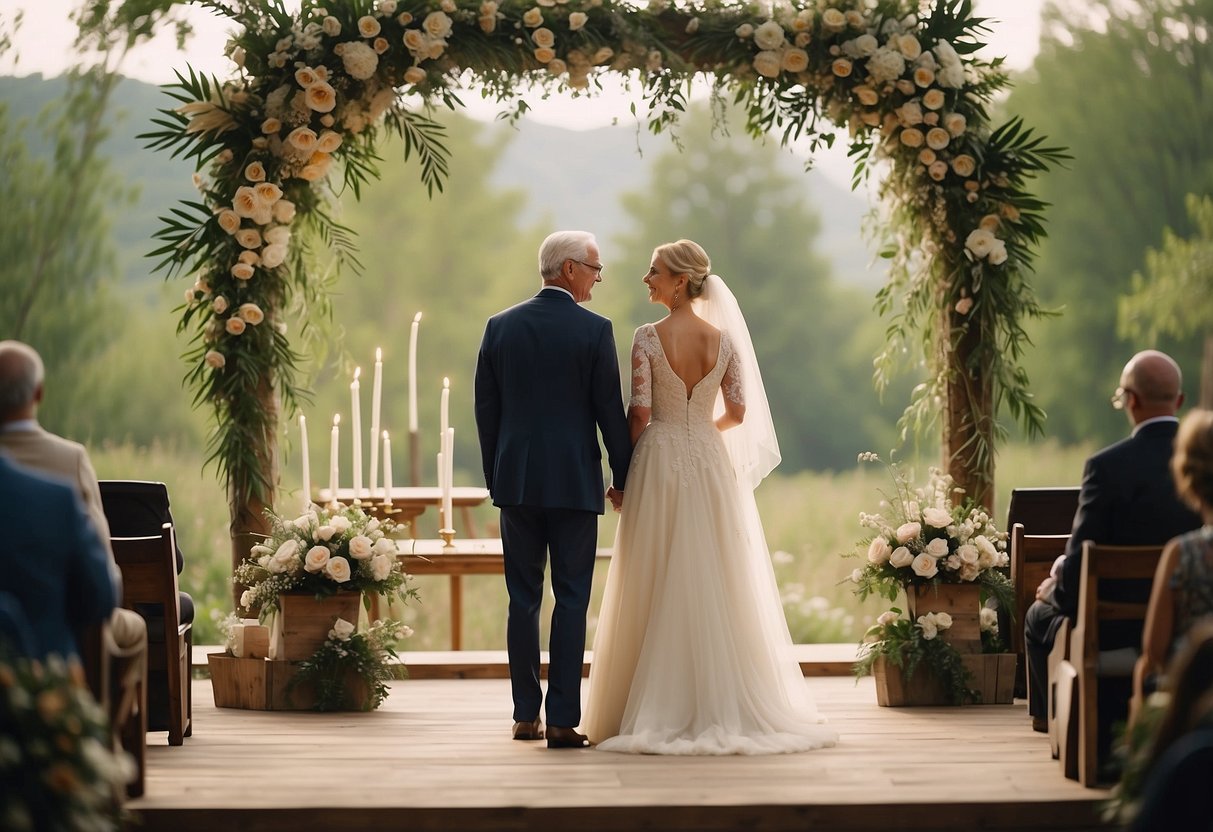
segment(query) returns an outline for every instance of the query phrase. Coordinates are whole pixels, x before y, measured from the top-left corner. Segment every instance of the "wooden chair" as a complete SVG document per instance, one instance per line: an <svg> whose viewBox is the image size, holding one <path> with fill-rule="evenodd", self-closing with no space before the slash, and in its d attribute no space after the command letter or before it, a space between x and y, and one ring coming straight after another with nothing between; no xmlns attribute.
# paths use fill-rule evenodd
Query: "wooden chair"
<svg viewBox="0 0 1213 832"><path fill-rule="evenodd" d="M1062 675L1071 675L1075 683L1071 697L1077 699L1077 730L1068 733L1074 735L1076 743L1077 777L1084 786L1093 787L1098 784L1099 770L1099 679L1131 677L1134 660L1127 655L1131 652L1140 652L1140 635L1136 651L1129 648L1100 652L1099 637L1101 625L1116 622L1143 625L1149 599L1143 596L1140 600L1119 600L1135 598L1154 576L1163 546L1107 546L1085 541L1079 592L1078 616L1070 641L1070 658L1061 664ZM1062 720L1075 713L1065 709L1063 700L1066 695L1058 678L1058 730L1063 731ZM1060 733L1062 769L1072 760L1073 749L1066 746L1067 733ZM1114 703L1104 702L1102 707L1107 708Z"/></svg>
<svg viewBox="0 0 1213 832"><path fill-rule="evenodd" d="M1070 534L1027 534L1023 523L1016 523L1011 527L1010 564L1015 603L1015 621L1011 627L1010 648L1017 656L1016 685L1020 696L1026 695L1027 667L1023 624L1028 609L1035 599L1035 593L1041 582L1047 577L1056 558L1064 552L1069 540Z"/></svg>
<svg viewBox="0 0 1213 832"><path fill-rule="evenodd" d="M1011 490L1005 529L1011 530L1017 522L1022 524L1027 532L1034 535L1049 534L1067 534L1071 531L1074 517L1077 510L1080 487L1019 488Z"/></svg>
<svg viewBox="0 0 1213 832"><path fill-rule="evenodd" d="M180 617L173 526L166 523L157 536L111 538L112 549L123 576L123 606L136 610L140 604L163 604L163 618L156 620L163 632L156 634L149 633L148 676L163 675L166 680L169 710L168 729L169 745L181 745L192 728L192 699L189 673L192 642L191 624L181 624Z"/></svg>

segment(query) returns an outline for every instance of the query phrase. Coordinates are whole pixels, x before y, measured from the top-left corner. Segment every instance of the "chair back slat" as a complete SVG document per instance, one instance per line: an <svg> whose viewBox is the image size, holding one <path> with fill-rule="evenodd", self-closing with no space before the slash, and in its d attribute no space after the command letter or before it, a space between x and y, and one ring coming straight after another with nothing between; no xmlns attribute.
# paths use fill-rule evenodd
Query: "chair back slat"
<svg viewBox="0 0 1213 832"><path fill-rule="evenodd" d="M1069 540L1070 534L1027 534L1025 525L1017 522L1011 529L1010 557L1011 561L1011 577L1015 598L1015 619L1011 627L1011 650L1022 657L1024 653L1023 621L1027 611L1034 599L1036 590L1049 573L1055 559L1064 553Z"/></svg>
<svg viewBox="0 0 1213 832"><path fill-rule="evenodd" d="M1132 596L1148 590L1143 582L1153 578L1164 546L1115 546L1101 545L1088 540L1083 543L1079 599L1074 642L1079 655L1072 657L1078 672L1079 710L1078 750L1079 782L1090 787L1098 784L1098 707L1099 637L1101 624L1107 622L1144 622L1149 597L1134 600Z"/></svg>
<svg viewBox="0 0 1213 832"><path fill-rule="evenodd" d="M1005 528L1011 530L1017 522L1023 524L1027 533L1037 535L1068 534L1071 530L1078 503L1080 487L1017 488L1012 490L1009 501Z"/></svg>

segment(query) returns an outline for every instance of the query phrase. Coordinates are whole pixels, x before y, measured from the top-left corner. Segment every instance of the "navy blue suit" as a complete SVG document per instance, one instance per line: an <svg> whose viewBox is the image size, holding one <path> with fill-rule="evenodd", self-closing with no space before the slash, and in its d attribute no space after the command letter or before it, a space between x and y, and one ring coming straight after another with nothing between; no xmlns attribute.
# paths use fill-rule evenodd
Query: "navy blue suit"
<svg viewBox="0 0 1213 832"><path fill-rule="evenodd" d="M77 655L75 632L80 626L108 618L120 599L110 569L110 557L73 487L17 466L0 453L0 527L5 529L6 544L0 549L0 573L3 577L3 588L17 600L33 639L33 657L43 658L52 653L66 657Z"/></svg>
<svg viewBox="0 0 1213 832"><path fill-rule="evenodd" d="M547 287L532 298L493 316L487 323L478 358L475 382L475 410L486 483L494 504L500 508L506 583L510 598L507 637L516 722L536 720L543 698L539 680L539 617L547 557L550 552L555 606L551 625L549 679L546 713L548 725L574 728L580 723L580 690L586 623L597 538L597 519L605 507L599 431L606 448L615 488L623 491L631 452L611 321L579 306L566 292Z"/></svg>
<svg viewBox="0 0 1213 832"><path fill-rule="evenodd" d="M1052 602L1035 601L1025 616L1025 640L1030 672L1029 711L1042 717L1046 710L1047 659L1063 616L1073 620L1077 614L1083 542L1088 540L1105 545L1161 545L1176 536L1201 526L1200 517L1182 504L1177 497L1169 466L1178 425L1176 421L1166 420L1143 425L1135 434L1096 453L1085 464L1078 507ZM1138 625L1125 633L1112 629L1100 633L1101 650L1133 645L1140 648L1142 630ZM1143 587L1142 597L1132 600L1146 600L1149 588Z"/></svg>

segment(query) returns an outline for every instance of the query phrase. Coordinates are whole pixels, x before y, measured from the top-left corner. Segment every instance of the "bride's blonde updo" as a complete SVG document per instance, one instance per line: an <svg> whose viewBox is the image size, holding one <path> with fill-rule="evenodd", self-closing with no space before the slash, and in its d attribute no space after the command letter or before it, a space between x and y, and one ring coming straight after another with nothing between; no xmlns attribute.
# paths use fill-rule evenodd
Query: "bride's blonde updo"
<svg viewBox="0 0 1213 832"><path fill-rule="evenodd" d="M687 294L690 299L698 298L703 292L705 279L711 272L711 261L705 250L699 244L687 239L682 239L675 242L663 244L654 249L654 253L672 274L688 274Z"/></svg>

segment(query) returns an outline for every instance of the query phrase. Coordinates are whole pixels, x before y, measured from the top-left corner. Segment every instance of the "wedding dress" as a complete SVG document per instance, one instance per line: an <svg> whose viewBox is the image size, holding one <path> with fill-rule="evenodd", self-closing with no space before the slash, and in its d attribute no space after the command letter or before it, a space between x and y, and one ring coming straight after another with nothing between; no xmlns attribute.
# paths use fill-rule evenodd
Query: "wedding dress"
<svg viewBox="0 0 1213 832"><path fill-rule="evenodd" d="M752 489L779 460L772 428L764 442L744 444L770 420L765 398L745 398L762 387L743 318L738 328L723 328L715 367L689 391L670 366L653 325L638 328L633 345L632 405L652 407L651 418L634 451L594 643L584 730L600 749L619 752L696 755L789 753L833 745L838 735L820 719L795 659ZM745 426L721 433L714 424L721 394L747 405ZM736 303L721 279L712 275L704 298ZM710 323L728 323L701 313Z"/></svg>

